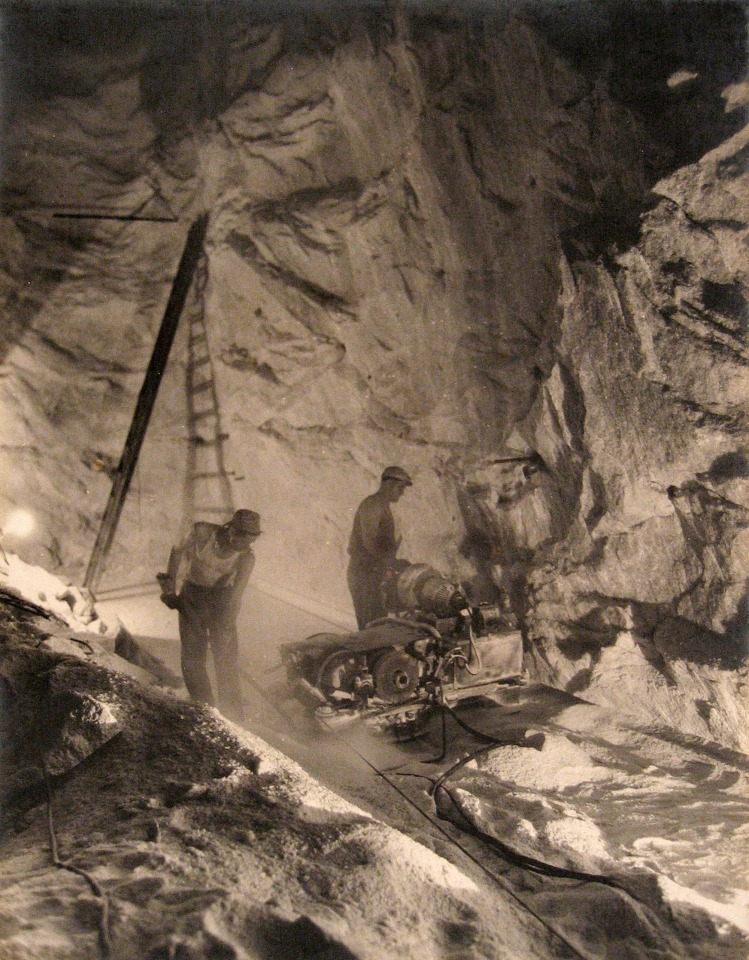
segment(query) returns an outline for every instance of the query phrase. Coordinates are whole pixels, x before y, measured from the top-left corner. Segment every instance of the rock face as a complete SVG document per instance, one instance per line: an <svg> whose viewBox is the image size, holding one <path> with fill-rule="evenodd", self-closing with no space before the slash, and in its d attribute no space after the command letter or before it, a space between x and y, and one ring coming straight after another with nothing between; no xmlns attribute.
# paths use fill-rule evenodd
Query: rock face
<svg viewBox="0 0 749 960"><path fill-rule="evenodd" d="M0 736L3 813L0 915L5 956L19 960L36 956L96 958L225 957L326 955L351 960L387 955L442 957L458 937L476 946L476 957L549 956L546 938L530 934L521 913L432 850L379 821L304 774L303 770L257 737L221 719L214 710L184 702L124 676L94 641L87 654L60 655L46 644L46 627L23 612L14 613L1 594L0 676L4 721Z"/></svg>
<svg viewBox="0 0 749 960"><path fill-rule="evenodd" d="M655 185L658 203L643 219L641 242L613 261L567 265L563 286L563 313L555 368L520 431L542 462L540 476L520 491L510 513L543 510L549 532L542 550L536 549L528 599L528 625L534 659L544 662L551 678L627 709L676 716L694 732L738 740L745 750L746 670L731 673L746 654L748 526L746 363L747 287L747 181L741 174L749 131L744 131L692 166Z"/></svg>
<svg viewBox="0 0 749 960"><path fill-rule="evenodd" d="M691 727L736 743L746 540L745 377L747 192L742 124L743 15L738 7L712 3L675 12L656 6L643 18L614 5L594 21L526 6L499 16L395 10L251 14L228 5L198 11L17 13L8 17L5 214L2 236L2 509L21 505L36 515L39 532L20 552L80 579L98 527L189 225L202 210L210 217L205 253L176 339L102 586L151 580L189 521L250 505L264 516L256 575L344 610L350 607L345 585L346 543L354 510L387 463L402 463L417 481L399 506L405 555L466 578L478 572L506 588L527 630L530 666L547 679L596 698L667 713L684 700ZM634 657L638 666L627 686L614 674Z"/></svg>

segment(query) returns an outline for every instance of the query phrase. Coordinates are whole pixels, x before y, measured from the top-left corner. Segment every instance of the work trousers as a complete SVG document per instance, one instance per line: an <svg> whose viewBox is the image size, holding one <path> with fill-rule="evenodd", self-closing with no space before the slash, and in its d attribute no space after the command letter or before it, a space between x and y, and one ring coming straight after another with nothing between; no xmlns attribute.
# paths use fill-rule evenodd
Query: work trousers
<svg viewBox="0 0 749 960"><path fill-rule="evenodd" d="M237 626L229 611L230 590L196 586L188 582L183 587L179 597L179 627L181 643L181 666L185 684L191 699L216 705L207 670L207 657L209 646L212 654L217 682L218 704L221 713L229 719L241 723L244 719L239 679Z"/></svg>
<svg viewBox="0 0 749 960"><path fill-rule="evenodd" d="M375 563L369 563L352 557L349 564L347 574L347 580L353 603L358 626L360 630L374 620L386 616L387 610L383 600L381 586L385 570L385 566Z"/></svg>

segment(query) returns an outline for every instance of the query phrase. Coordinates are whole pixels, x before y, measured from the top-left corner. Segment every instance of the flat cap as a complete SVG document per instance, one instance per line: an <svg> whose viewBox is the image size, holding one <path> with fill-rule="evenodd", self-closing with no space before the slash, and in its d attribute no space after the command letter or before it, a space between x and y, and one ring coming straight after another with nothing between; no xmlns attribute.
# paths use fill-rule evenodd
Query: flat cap
<svg viewBox="0 0 749 960"><path fill-rule="evenodd" d="M404 469L398 466L387 466L381 476L381 481L390 479L392 480L396 480L409 486L413 483L412 479Z"/></svg>
<svg viewBox="0 0 749 960"><path fill-rule="evenodd" d="M239 533L254 535L260 535L261 531L259 514L254 511L246 509L239 509L235 513L230 522L231 527Z"/></svg>

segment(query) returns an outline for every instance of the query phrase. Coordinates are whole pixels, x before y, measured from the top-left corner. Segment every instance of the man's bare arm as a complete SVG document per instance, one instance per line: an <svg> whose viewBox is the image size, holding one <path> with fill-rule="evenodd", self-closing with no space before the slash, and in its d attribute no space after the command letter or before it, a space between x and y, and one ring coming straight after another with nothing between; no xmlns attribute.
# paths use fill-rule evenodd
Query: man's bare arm
<svg viewBox="0 0 749 960"><path fill-rule="evenodd" d="M195 543L195 527L181 544L171 548L166 575L158 575L162 590L162 598L176 596L178 592L180 569L183 560L194 547Z"/></svg>
<svg viewBox="0 0 749 960"><path fill-rule="evenodd" d="M239 561L236 575L232 584L229 602L229 614L232 620L236 620L241 606L242 597L255 564L255 557L253 552L249 551L242 555Z"/></svg>

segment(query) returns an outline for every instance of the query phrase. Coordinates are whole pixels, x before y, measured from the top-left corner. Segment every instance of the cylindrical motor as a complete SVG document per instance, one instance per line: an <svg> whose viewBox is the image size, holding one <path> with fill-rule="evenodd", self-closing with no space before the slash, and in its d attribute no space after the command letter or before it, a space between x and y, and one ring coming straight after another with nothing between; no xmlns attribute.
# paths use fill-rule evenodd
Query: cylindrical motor
<svg viewBox="0 0 749 960"><path fill-rule="evenodd" d="M412 564L397 575L395 594L398 608L403 609L421 610L439 617L454 617L467 607L467 601L460 589L427 564Z"/></svg>

